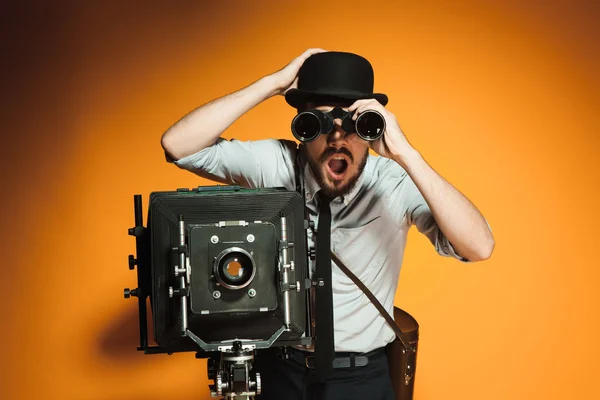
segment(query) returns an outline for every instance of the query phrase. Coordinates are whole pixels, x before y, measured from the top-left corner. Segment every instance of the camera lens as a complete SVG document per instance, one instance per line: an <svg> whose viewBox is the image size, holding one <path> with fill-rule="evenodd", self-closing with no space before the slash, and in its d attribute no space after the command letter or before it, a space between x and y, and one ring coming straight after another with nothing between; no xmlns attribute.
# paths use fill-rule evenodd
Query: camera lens
<svg viewBox="0 0 600 400"><path fill-rule="evenodd" d="M305 142L314 140L320 134L321 128L321 124L319 118L314 114L310 112L304 112L299 114L293 119L292 124L292 132L295 137L300 141Z"/></svg>
<svg viewBox="0 0 600 400"><path fill-rule="evenodd" d="M363 139L368 141L372 141L378 139L382 135L385 130L385 120L383 116L378 112L373 110L369 110L364 112L357 118L356 123L356 131L359 136Z"/></svg>
<svg viewBox="0 0 600 400"><path fill-rule="evenodd" d="M225 250L220 253L215 260L214 269L214 274L218 282L224 287L228 289L235 290L242 289L251 283L256 273L255 263L251 255L244 249L236 247L232 247Z"/></svg>

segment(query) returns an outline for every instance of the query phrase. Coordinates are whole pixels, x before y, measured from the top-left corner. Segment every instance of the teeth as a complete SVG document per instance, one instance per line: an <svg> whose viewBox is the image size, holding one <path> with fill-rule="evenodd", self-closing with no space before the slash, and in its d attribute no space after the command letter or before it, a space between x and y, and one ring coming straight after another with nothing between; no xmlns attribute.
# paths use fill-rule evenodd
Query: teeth
<svg viewBox="0 0 600 400"><path fill-rule="evenodd" d="M338 160L344 160L344 158L339 156L335 156L337 157L333 157L333 159Z"/></svg>

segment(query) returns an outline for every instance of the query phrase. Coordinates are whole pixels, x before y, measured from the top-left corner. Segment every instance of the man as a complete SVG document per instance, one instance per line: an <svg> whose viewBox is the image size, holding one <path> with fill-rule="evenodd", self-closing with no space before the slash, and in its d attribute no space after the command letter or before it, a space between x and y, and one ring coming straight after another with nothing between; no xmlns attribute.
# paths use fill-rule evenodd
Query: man
<svg viewBox="0 0 600 400"><path fill-rule="evenodd" d="M162 137L162 146L169 157L180 167L219 182L254 187L285 187L291 190L296 188L295 169L305 191L307 208L317 230L308 234L309 246L314 246L318 230L319 208L328 203L331 211L331 249L367 286L391 314L408 231L412 224L429 239L439 254L473 262L490 258L495 241L484 218L470 201L432 169L404 135L394 115L385 108L387 95L373 93L374 74L369 61L357 55L310 48L282 69L238 91L208 103L192 111L168 130ZM394 333L366 297L339 269L332 267L335 356L337 360L348 358L365 362L339 363L350 367L339 367L324 381L315 380L308 361L312 349L291 349L292 359L282 360L267 351L257 356L256 368L261 372L263 393L260 398L394 399L383 348L394 339ZM299 111L315 108L324 112L339 108L352 114L353 121L369 109L379 112L385 119L386 128L379 140L365 141L351 130L343 130L341 118L335 118L333 130L299 146L295 142L270 139L251 142L227 141L219 137L234 121L260 103L276 95L284 95L287 102ZM315 263L309 264L314 276ZM369 155L369 149L380 156Z"/></svg>

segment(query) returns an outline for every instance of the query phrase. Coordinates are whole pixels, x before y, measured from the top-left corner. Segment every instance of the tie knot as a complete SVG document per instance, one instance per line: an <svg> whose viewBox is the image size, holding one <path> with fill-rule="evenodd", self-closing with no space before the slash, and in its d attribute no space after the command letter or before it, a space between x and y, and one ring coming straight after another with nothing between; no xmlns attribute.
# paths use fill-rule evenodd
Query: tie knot
<svg viewBox="0 0 600 400"><path fill-rule="evenodd" d="M319 206L320 208L328 206L332 200L331 198L321 191L320 190L317 194L317 195L319 202Z"/></svg>

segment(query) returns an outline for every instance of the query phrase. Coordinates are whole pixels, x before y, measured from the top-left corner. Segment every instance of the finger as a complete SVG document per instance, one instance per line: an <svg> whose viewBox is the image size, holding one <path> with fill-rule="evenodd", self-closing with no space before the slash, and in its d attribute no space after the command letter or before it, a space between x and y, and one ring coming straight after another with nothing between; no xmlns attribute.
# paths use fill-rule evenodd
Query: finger
<svg viewBox="0 0 600 400"><path fill-rule="evenodd" d="M355 121L357 120L358 116L367 109L369 108L367 107L363 104L358 108L356 110L352 116L352 120Z"/></svg>
<svg viewBox="0 0 600 400"><path fill-rule="evenodd" d="M358 117L361 114L367 110L369 110L370 109L369 104L362 104L355 110L357 111L353 114L352 115L352 120L355 121Z"/></svg>
<svg viewBox="0 0 600 400"><path fill-rule="evenodd" d="M350 112L352 112L359 108L360 106L369 101L369 99L360 99L356 101L348 108L349 113Z"/></svg>
<svg viewBox="0 0 600 400"><path fill-rule="evenodd" d="M361 103L354 114L353 115L353 120L356 120L359 115L368 110L374 109L373 108L373 103L370 101L366 101L362 103Z"/></svg>
<svg viewBox="0 0 600 400"><path fill-rule="evenodd" d="M309 49L308 49L301 54L300 58L306 59L312 55L324 52L326 52L328 51L320 48L311 48Z"/></svg>
<svg viewBox="0 0 600 400"><path fill-rule="evenodd" d="M386 113L388 112L386 108L380 103L376 100L373 99L368 102L361 105L362 110L360 111L362 112L367 109L374 110L378 111L382 113Z"/></svg>
<svg viewBox="0 0 600 400"><path fill-rule="evenodd" d="M306 50L299 56L294 59L290 64L295 69L299 69L309 57L313 55L319 53L326 52L328 51L323 49L317 48L312 48Z"/></svg>
<svg viewBox="0 0 600 400"><path fill-rule="evenodd" d="M372 110L377 111L382 114L385 118L386 114L390 114L385 107L375 100L372 100L361 104L353 115L353 120L356 120L358 116L362 113L366 111Z"/></svg>
<svg viewBox="0 0 600 400"><path fill-rule="evenodd" d="M349 112L353 112L352 115L352 120L355 121L360 114L364 106L364 100L359 100L360 103L356 104L356 107L354 107L354 110L349 109Z"/></svg>

